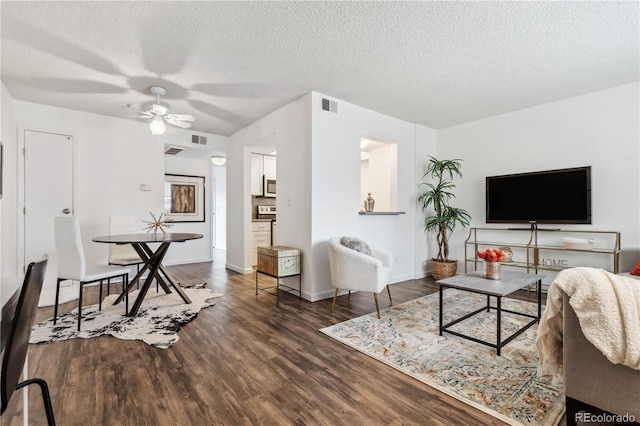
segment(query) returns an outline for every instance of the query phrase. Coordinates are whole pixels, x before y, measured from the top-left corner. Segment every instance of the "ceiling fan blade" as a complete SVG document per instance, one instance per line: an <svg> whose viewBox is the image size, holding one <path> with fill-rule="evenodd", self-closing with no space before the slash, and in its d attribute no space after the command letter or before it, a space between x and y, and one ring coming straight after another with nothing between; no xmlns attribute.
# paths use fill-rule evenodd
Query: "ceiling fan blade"
<svg viewBox="0 0 640 426"><path fill-rule="evenodd" d="M193 115L185 114L169 114L169 116L177 120L186 121L192 122L195 121L195 117L191 116Z"/></svg>
<svg viewBox="0 0 640 426"><path fill-rule="evenodd" d="M146 117L151 117L154 115L149 111L144 111L140 110L132 105L133 104L128 104L127 107L145 116Z"/></svg>
<svg viewBox="0 0 640 426"><path fill-rule="evenodd" d="M170 116L166 116L165 119L168 123L178 127L184 128L188 128L191 127L191 123L185 122L178 120L177 120Z"/></svg>
<svg viewBox="0 0 640 426"><path fill-rule="evenodd" d="M167 114L167 108L161 105L157 104L153 104L152 114L159 115L163 116Z"/></svg>

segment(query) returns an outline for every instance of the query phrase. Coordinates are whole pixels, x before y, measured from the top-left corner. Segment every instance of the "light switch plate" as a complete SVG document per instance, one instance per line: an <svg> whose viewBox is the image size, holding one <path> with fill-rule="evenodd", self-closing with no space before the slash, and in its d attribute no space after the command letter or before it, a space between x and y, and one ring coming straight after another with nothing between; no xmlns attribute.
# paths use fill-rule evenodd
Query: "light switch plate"
<svg viewBox="0 0 640 426"><path fill-rule="evenodd" d="M152 191L152 186L147 184L141 184L140 186L140 190L143 191Z"/></svg>

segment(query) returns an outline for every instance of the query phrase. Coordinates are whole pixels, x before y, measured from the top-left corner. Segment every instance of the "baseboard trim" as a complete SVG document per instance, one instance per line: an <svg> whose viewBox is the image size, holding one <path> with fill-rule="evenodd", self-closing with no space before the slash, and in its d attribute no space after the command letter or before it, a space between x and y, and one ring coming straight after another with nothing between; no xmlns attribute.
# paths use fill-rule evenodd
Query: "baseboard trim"
<svg viewBox="0 0 640 426"><path fill-rule="evenodd" d="M210 257L202 257L204 258L188 259L181 259L165 261L162 262L164 266L182 265L187 264L199 263L210 262L214 260Z"/></svg>
<svg viewBox="0 0 640 426"><path fill-rule="evenodd" d="M241 274L250 274L254 272L254 268L243 268L227 263L225 263L225 268Z"/></svg>
<svg viewBox="0 0 640 426"><path fill-rule="evenodd" d="M407 281L415 279L413 274L402 274L404 275L392 276L390 284L392 284Z"/></svg>

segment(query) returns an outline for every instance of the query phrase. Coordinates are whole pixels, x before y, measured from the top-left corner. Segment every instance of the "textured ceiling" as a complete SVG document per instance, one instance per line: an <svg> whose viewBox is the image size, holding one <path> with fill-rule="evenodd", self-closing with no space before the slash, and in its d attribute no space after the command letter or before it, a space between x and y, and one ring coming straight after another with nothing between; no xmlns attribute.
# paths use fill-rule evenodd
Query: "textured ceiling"
<svg viewBox="0 0 640 426"><path fill-rule="evenodd" d="M192 129L227 136L304 94L313 90L404 120L440 128L639 80L639 2L545 2L195 2L1 1L1 78L16 99L125 118L133 115L127 104L145 108L154 102L147 87L160 84L169 91L163 100L173 113L192 113L197 119Z"/></svg>

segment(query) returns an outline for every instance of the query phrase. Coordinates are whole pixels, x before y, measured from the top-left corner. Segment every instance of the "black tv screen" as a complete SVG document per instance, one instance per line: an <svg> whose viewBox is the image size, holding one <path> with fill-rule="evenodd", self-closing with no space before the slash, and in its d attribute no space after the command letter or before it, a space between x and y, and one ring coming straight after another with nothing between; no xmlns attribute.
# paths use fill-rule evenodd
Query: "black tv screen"
<svg viewBox="0 0 640 426"><path fill-rule="evenodd" d="M527 223L532 222L554 224L591 224L591 189L590 166L584 167L486 177L486 223Z"/></svg>

